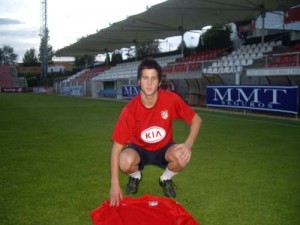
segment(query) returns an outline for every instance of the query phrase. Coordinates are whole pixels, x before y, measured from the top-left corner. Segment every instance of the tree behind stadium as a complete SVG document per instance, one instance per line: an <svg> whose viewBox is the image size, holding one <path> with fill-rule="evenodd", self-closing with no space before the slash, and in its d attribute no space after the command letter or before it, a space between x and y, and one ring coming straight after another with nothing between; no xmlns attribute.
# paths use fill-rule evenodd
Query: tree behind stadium
<svg viewBox="0 0 300 225"><path fill-rule="evenodd" d="M18 56L14 51L14 50L11 46L7 45L2 45L4 46L0 47L0 64L11 65L15 65L16 63L17 58Z"/></svg>

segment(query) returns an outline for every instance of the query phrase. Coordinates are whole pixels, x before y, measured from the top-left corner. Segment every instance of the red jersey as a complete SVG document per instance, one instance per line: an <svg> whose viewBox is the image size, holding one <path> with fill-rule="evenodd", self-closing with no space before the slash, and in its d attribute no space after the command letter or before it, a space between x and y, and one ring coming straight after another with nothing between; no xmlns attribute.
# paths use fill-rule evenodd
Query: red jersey
<svg viewBox="0 0 300 225"><path fill-rule="evenodd" d="M121 202L119 207L115 207L109 206L109 200L105 201L101 206L91 212L91 217L94 225L131 225L135 224L142 225L199 225L197 221L178 203L173 200L173 199L162 197L147 195L143 196L135 199L130 197L123 198Z"/></svg>
<svg viewBox="0 0 300 225"><path fill-rule="evenodd" d="M173 124L173 119L179 119L183 120L188 124L190 124L196 112L182 100L177 94L159 89L158 94L158 98L156 103L153 107L147 108L142 104L140 95L135 96L123 109L117 122L113 134L112 139L120 144L126 145L129 144L135 144L149 151L155 151L160 149L169 143L174 141L172 132Z"/></svg>

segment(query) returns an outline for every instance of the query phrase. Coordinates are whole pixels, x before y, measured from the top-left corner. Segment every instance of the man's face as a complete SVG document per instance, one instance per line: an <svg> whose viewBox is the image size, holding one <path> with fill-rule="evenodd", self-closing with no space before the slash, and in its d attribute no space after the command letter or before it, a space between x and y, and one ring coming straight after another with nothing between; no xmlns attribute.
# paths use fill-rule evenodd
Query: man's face
<svg viewBox="0 0 300 225"><path fill-rule="evenodd" d="M139 85L140 83L142 93L146 95L147 96L151 96L157 93L158 88L159 84L159 79L157 70L153 69L143 69L141 72L141 78L139 81Z"/></svg>

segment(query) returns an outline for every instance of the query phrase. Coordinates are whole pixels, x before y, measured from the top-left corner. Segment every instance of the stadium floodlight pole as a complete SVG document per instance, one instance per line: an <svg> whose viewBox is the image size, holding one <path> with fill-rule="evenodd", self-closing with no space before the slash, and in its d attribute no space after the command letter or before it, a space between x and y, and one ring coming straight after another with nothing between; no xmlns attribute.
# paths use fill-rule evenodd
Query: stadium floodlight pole
<svg viewBox="0 0 300 225"><path fill-rule="evenodd" d="M45 80L47 78L48 62L48 37L47 18L47 0L41 0L41 25L40 29L41 43L40 51L41 69L41 80Z"/></svg>

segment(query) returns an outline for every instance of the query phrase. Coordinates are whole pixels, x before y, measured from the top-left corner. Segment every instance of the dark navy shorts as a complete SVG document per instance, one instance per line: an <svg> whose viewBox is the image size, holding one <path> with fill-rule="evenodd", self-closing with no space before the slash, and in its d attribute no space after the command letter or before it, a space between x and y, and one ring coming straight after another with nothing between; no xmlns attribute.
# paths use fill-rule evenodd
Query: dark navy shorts
<svg viewBox="0 0 300 225"><path fill-rule="evenodd" d="M130 144L123 149L131 148L135 150L139 155L141 160L139 164L139 170L142 171L145 165L155 165L162 168L166 168L166 167L168 163L165 158L165 154L169 147L175 144L173 141L157 151L148 151L134 144Z"/></svg>

